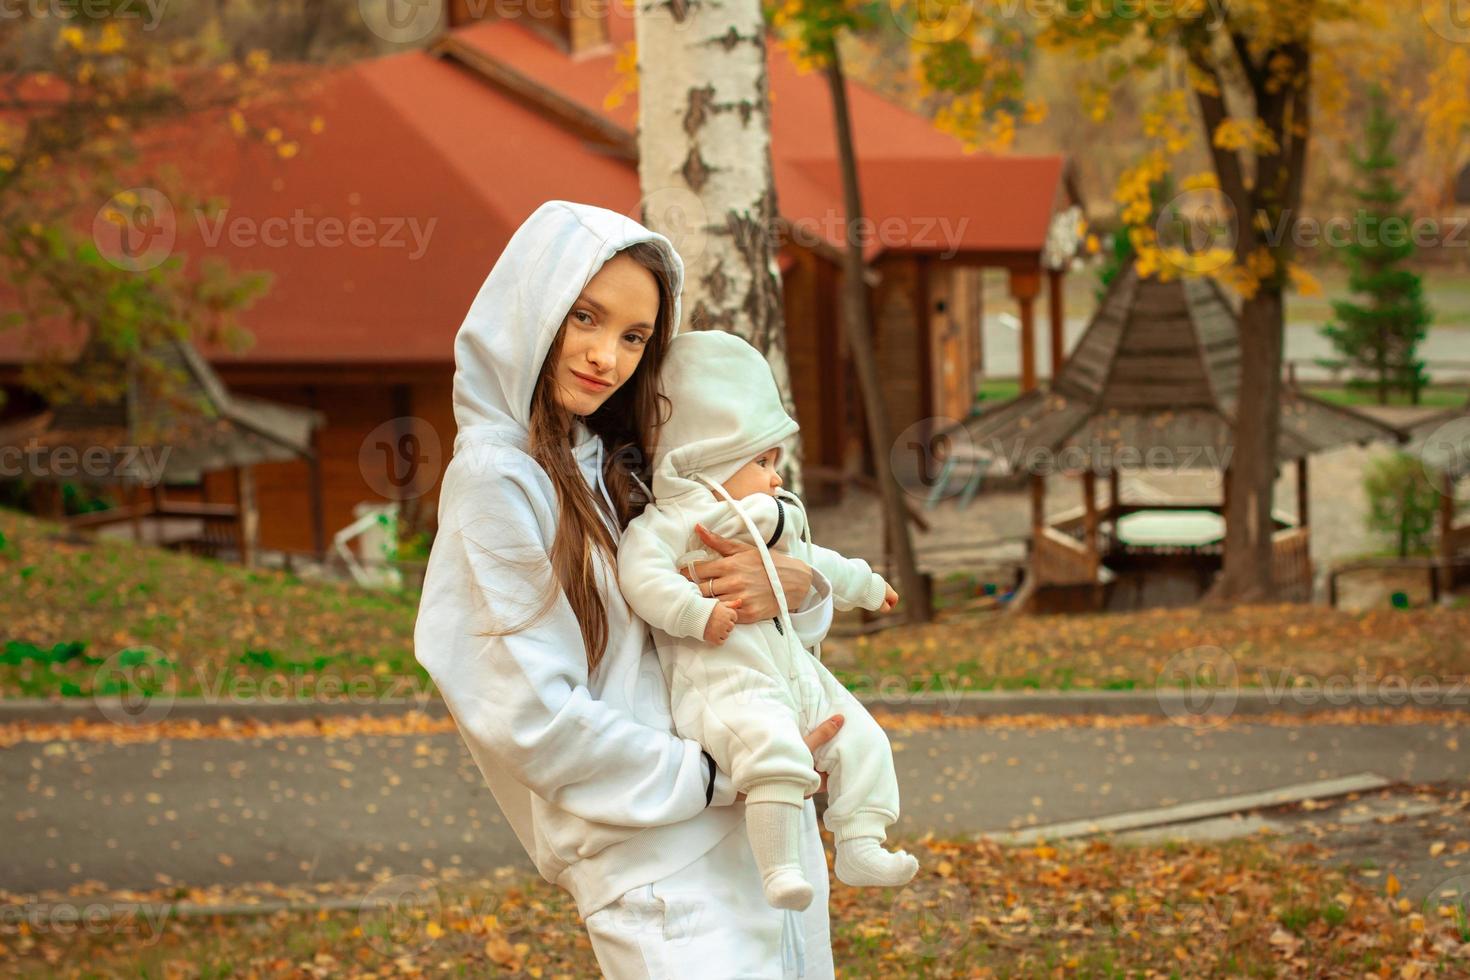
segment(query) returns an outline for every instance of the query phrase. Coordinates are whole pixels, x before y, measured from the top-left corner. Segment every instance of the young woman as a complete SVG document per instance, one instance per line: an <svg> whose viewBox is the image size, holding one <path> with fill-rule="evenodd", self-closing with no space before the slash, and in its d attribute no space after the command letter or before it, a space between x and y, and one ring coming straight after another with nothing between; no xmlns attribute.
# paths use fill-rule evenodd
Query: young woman
<svg viewBox="0 0 1470 980"><path fill-rule="evenodd" d="M437 536L430 555L415 632L415 655L434 681L505 817L542 875L572 894L604 974L613 978L833 976L827 910L827 867L811 800L806 801L802 828L802 862L817 894L805 912L782 912L766 904L732 783L698 744L674 735L668 693L647 626L630 612L618 589L615 554L621 531L641 507L659 414L658 368L679 321L684 265L667 239L615 211L563 201L548 201L516 231L481 288L456 338L453 401L458 432L440 490ZM710 535L705 544L724 557L690 566L705 593L740 604L740 622L754 622L777 614L776 598L756 550ZM830 584L801 561L773 554L795 626L807 645L821 638L831 619ZM840 715L814 729L807 742L815 748L836 733Z"/></svg>

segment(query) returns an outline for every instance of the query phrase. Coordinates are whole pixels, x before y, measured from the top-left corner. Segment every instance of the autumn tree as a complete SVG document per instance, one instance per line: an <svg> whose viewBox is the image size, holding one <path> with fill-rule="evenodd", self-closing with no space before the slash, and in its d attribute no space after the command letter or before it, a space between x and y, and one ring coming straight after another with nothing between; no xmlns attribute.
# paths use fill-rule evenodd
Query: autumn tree
<svg viewBox="0 0 1470 980"><path fill-rule="evenodd" d="M203 44L184 41L155 44L139 19L121 14L88 20L80 18L46 34L45 70L38 68L36 25L10 23L0 34L0 187L0 329L25 331L25 344L36 352L22 371L22 382L53 404L116 397L124 380L115 367L100 362L90 374L69 365L67 347L87 340L139 358L145 376L165 398L174 393L173 377L145 354L165 337L195 338L237 347L246 336L234 317L268 285L262 275L236 273L219 261L201 261L191 268L169 248L151 250L166 228L160 205L173 212L207 211L210 204L161 161L190 152L188 142L152 142L162 132L175 141L193 125L233 126L240 139L260 139L288 157L297 144L268 121L284 93L270 76L270 58L257 51L238 63Z"/></svg>
<svg viewBox="0 0 1470 980"><path fill-rule="evenodd" d="M1215 275L1240 297L1240 373L1229 483L1224 571L1212 592L1217 598L1241 600L1271 596L1272 516L1282 377L1285 293L1293 286L1310 288L1310 279L1295 262L1309 146L1324 117L1341 117L1354 75L1386 70L1397 54L1381 41L1385 23L1406 17L1421 25L1428 45L1454 67L1457 24L1437 22L1429 4L1359 0L1157 0L1100 4L1092 0L1058 0L1026 7L1033 17L1017 19L1015 4L932 0L922 6L913 46L915 66L929 91L943 99L939 122L977 146L1004 144L1018 122L1016 79L1024 74L1014 54L1028 40L1075 60L1096 62L1107 69L1097 91L1095 119L1107 122L1108 89L1153 80L1155 93L1141 123L1150 148L1119 180L1117 200L1143 275ZM1470 114L1451 88L1463 72L1442 71L1420 105L1440 147L1457 145ZM1179 176L1183 199L1169 213L1187 212L1185 219L1155 222L1150 192L1160 178L1201 157L1207 169Z"/></svg>

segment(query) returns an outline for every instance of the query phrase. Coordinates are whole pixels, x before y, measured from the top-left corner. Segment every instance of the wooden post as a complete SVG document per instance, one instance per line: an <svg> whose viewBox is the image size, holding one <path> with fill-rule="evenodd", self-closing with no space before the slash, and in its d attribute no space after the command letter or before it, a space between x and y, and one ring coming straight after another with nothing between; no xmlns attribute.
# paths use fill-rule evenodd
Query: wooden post
<svg viewBox="0 0 1470 980"><path fill-rule="evenodd" d="M131 482L124 485L127 489L126 499L133 539L135 543L142 541L141 518L143 503L143 496L141 484Z"/></svg>
<svg viewBox="0 0 1470 980"><path fill-rule="evenodd" d="M1296 461L1296 488L1298 499L1298 526L1304 528L1309 525L1308 457L1304 455Z"/></svg>
<svg viewBox="0 0 1470 980"><path fill-rule="evenodd" d="M1045 476L1038 474L1033 474L1030 478L1030 492L1032 524L1033 535L1038 536L1045 524Z"/></svg>
<svg viewBox="0 0 1470 980"><path fill-rule="evenodd" d="M1086 546L1095 558L1100 556L1098 537L1099 518L1096 495L1096 473L1089 468L1081 473L1084 513L1084 539Z"/></svg>
<svg viewBox="0 0 1470 980"><path fill-rule="evenodd" d="M244 567L253 568L255 563L259 516L257 507L253 469L250 465L235 467L237 494L237 509L241 562Z"/></svg>
<svg viewBox="0 0 1470 980"><path fill-rule="evenodd" d="M1063 270L1048 270L1048 297L1051 353L1050 354L1051 376L1053 383L1061 371L1065 361L1063 282Z"/></svg>
<svg viewBox="0 0 1470 980"><path fill-rule="evenodd" d="M1443 563L1438 571L1440 585L1447 592L1453 588L1455 572L1453 562L1455 555L1455 547L1453 541L1453 529L1456 510L1456 500L1453 494L1454 484L1447 483L1440 495L1439 522L1439 545L1438 550ZM1447 481L1451 478L1446 473L1442 478Z"/></svg>
<svg viewBox="0 0 1470 980"><path fill-rule="evenodd" d="M311 513L313 549L316 561L324 561L326 556L323 486L321 457L322 451L321 428L313 427L310 434L310 445L313 455L308 459L309 479L309 504ZM316 385L309 385L308 390L309 408L320 411L318 390Z"/></svg>
<svg viewBox="0 0 1470 980"><path fill-rule="evenodd" d="M1019 272L1013 269L1010 274L1010 289L1020 308L1021 331L1020 344L1020 390L1024 392L1036 388L1035 300L1040 290L1040 277L1038 271Z"/></svg>
<svg viewBox="0 0 1470 980"><path fill-rule="evenodd" d="M968 293L972 301L968 306L969 316L961 328L968 332L972 341L970 370L973 379L984 375L984 268L964 269L964 273L968 286Z"/></svg>
<svg viewBox="0 0 1470 980"><path fill-rule="evenodd" d="M1119 515L1120 493L1120 478L1119 471L1115 466L1108 472L1109 498L1109 516L1115 523Z"/></svg>

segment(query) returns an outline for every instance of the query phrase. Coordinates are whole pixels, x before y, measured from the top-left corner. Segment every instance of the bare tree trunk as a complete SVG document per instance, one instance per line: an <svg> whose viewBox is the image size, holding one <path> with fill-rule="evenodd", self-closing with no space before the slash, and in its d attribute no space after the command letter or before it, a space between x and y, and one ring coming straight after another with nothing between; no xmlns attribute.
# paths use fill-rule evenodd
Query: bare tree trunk
<svg viewBox="0 0 1470 980"><path fill-rule="evenodd" d="M1294 256L1292 235L1299 210L1311 129L1310 106L1311 50L1302 40L1288 40L1260 55L1253 54L1247 37L1231 32L1226 33L1260 123L1276 138L1278 152L1256 156L1254 180L1247 177L1245 159L1213 141L1219 125L1230 116L1224 99L1225 83L1209 53L1219 40L1212 37L1186 51L1193 65L1213 83L1213 89L1196 89L1195 96L1221 191L1231 201L1237 216L1236 260L1243 265L1262 243L1255 228L1258 218L1264 217L1269 227L1285 226L1285 235L1271 251L1277 267L1242 304L1240 319L1241 364L1225 510L1224 570L1207 594L1215 601L1252 601L1273 596L1272 517L1280 417L1281 378L1283 361L1285 268ZM1272 76L1282 59L1298 73L1287 85Z"/></svg>
<svg viewBox="0 0 1470 980"><path fill-rule="evenodd" d="M1224 545L1224 571L1212 594L1239 602L1269 598L1272 586L1272 516L1279 430L1282 352L1282 295L1279 287L1264 286L1242 306L1240 321L1241 367L1234 433L1234 447L1228 471L1230 484L1226 497L1226 537Z"/></svg>
<svg viewBox="0 0 1470 980"><path fill-rule="evenodd" d="M324 10L325 0L303 0L301 8L302 18L300 32L297 39L297 58L303 62L309 61L312 45L320 28Z"/></svg>
<svg viewBox="0 0 1470 980"><path fill-rule="evenodd" d="M891 467L889 419L880 389L865 275L866 265L857 231L864 218L845 82L839 53L835 46L828 53L825 71L833 107L843 186L846 223L842 316L861 394L876 478L881 492L886 536L898 570L900 594L909 598L904 604L909 623L924 623L931 619L932 604L917 567L907 509Z"/></svg>
<svg viewBox="0 0 1470 980"><path fill-rule="evenodd" d="M771 157L765 26L759 0L738 0L716 4L678 0L638 0L635 24L639 78L639 172L643 223L671 239L686 264L683 304L689 329L718 329L740 335L767 356L787 411L796 418L787 362L783 299L774 235L778 215ZM800 435L783 455L783 480L800 496Z"/></svg>

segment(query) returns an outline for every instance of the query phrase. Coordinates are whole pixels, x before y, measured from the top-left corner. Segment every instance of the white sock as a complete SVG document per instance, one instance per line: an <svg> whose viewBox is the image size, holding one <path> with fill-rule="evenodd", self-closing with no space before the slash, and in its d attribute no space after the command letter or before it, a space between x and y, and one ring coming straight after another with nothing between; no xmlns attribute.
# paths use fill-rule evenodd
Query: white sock
<svg viewBox="0 0 1470 980"><path fill-rule="evenodd" d="M747 832L756 863L761 873L763 892L769 904L777 908L801 910L809 906L814 893L812 885L806 880L800 865L799 836L801 808L784 802L768 801L745 804Z"/></svg>
<svg viewBox="0 0 1470 980"><path fill-rule="evenodd" d="M853 886L896 886L905 884L913 878L918 869L918 860L904 851L889 852L881 847L877 837L855 837L839 841L836 846L834 870L840 881Z"/></svg>

